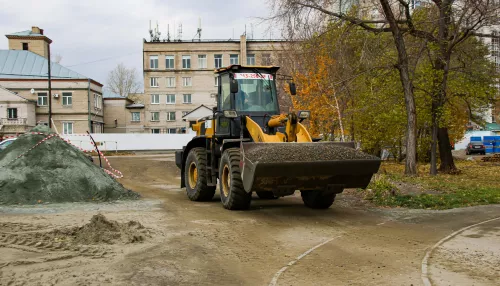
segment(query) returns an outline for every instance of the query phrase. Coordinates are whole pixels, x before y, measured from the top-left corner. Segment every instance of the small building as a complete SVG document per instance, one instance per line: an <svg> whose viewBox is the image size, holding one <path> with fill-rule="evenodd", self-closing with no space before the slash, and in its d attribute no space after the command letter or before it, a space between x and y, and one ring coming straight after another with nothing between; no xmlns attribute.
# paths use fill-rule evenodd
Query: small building
<svg viewBox="0 0 500 286"><path fill-rule="evenodd" d="M5 35L9 40L9 50L0 50L0 85L25 99L36 102L35 112L36 124L49 124L49 105L51 101L51 112L54 129L63 134L84 133L88 131L92 133L102 133L104 125L103 115L102 84L88 77L71 70L59 64L51 62L51 95L48 89L48 62L51 40L43 34L43 29L33 26L31 30Z"/></svg>
<svg viewBox="0 0 500 286"><path fill-rule="evenodd" d="M0 137L13 136L24 133L32 128L36 125L35 109L36 105L36 101L27 99L5 88L0 86Z"/></svg>

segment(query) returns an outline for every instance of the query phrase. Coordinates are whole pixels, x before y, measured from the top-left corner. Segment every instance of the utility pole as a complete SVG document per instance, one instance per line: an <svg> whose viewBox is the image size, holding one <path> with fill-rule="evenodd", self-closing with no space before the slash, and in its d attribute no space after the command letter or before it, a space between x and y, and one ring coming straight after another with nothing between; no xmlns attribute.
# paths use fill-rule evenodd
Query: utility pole
<svg viewBox="0 0 500 286"><path fill-rule="evenodd" d="M52 128L52 98L51 79L51 65L50 46L50 42L48 45L48 93L49 105L48 120L49 128Z"/></svg>

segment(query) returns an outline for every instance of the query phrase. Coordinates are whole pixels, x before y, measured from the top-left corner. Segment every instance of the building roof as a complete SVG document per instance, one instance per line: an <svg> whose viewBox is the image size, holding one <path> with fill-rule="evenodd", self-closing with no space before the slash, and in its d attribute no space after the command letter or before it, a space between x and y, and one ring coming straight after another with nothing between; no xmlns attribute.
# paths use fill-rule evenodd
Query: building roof
<svg viewBox="0 0 500 286"><path fill-rule="evenodd" d="M103 89L103 98L106 99L127 99L127 97L122 96L106 89Z"/></svg>
<svg viewBox="0 0 500 286"><path fill-rule="evenodd" d="M213 110L208 107L202 104L202 105L199 106L185 114L182 118L185 119L189 118L189 116L196 112L198 110L202 108L204 108L211 112L212 114ZM205 116L207 115L202 115ZM197 119L199 118L198 116Z"/></svg>
<svg viewBox="0 0 500 286"><path fill-rule="evenodd" d="M25 31L17 32L8 34L5 36L38 36L43 37L45 36L39 33L35 33L31 31L33 30L27 30Z"/></svg>
<svg viewBox="0 0 500 286"><path fill-rule="evenodd" d="M490 131L500 131L500 124L494 123L487 123L485 127L485 130Z"/></svg>
<svg viewBox="0 0 500 286"><path fill-rule="evenodd" d="M27 99L21 96L16 93L9 90L1 86L0 87L0 102L3 101L12 101L31 102L35 102L35 101Z"/></svg>
<svg viewBox="0 0 500 286"><path fill-rule="evenodd" d="M137 109L144 108L145 106L144 104L134 103L132 104L130 104L125 107L128 109Z"/></svg>
<svg viewBox="0 0 500 286"><path fill-rule="evenodd" d="M5 79L48 79L48 61L46 58L32 52L23 50L0 50L0 78ZM59 64L51 62L51 77L54 79L87 79L89 78L69 69Z"/></svg>

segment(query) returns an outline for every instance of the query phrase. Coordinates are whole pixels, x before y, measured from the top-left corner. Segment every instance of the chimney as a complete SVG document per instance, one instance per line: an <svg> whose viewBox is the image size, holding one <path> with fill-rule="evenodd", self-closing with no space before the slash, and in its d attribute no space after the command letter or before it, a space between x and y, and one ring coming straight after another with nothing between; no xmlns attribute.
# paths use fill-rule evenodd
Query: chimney
<svg viewBox="0 0 500 286"><path fill-rule="evenodd" d="M32 27L32 33L35 34L43 34L43 29L42 31L39 27L33 26Z"/></svg>
<svg viewBox="0 0 500 286"><path fill-rule="evenodd" d="M240 65L245 65L247 60L247 48L246 35L244 34L240 36Z"/></svg>

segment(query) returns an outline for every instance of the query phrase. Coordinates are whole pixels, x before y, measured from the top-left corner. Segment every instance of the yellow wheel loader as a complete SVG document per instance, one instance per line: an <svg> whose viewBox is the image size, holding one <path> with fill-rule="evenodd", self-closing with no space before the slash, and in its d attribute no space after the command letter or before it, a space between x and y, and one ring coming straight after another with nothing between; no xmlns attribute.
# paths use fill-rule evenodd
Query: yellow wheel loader
<svg viewBox="0 0 500 286"><path fill-rule="evenodd" d="M320 209L329 208L334 201L336 194L340 193L346 188L366 188L373 174L379 170L380 159L354 149L353 142L313 142L310 134L301 122L309 118L310 111L302 111L280 115L276 87L276 73L279 67L269 66L258 67L254 66L231 65L214 71L219 78L217 105L211 116L199 120L191 127L197 134L190 142L175 154L176 165L181 169L181 187L185 187L187 195L192 201L204 201L213 199L217 184L219 185L221 201L224 207L231 210L249 209L253 191L262 199L271 199L294 194L295 190L300 190L303 201L307 207ZM291 94L295 94L295 85L290 83Z"/></svg>

